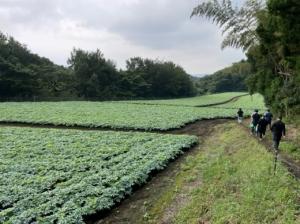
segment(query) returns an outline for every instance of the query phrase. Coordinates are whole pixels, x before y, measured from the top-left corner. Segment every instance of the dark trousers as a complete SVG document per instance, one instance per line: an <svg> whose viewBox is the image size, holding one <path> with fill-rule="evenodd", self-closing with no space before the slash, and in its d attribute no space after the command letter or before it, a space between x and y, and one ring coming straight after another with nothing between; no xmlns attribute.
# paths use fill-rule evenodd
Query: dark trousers
<svg viewBox="0 0 300 224"><path fill-rule="evenodd" d="M260 139L261 138L265 135L266 129L258 129L258 134Z"/></svg>
<svg viewBox="0 0 300 224"><path fill-rule="evenodd" d="M273 133L273 146L275 150L279 150L279 145L281 140L281 136L275 133Z"/></svg>

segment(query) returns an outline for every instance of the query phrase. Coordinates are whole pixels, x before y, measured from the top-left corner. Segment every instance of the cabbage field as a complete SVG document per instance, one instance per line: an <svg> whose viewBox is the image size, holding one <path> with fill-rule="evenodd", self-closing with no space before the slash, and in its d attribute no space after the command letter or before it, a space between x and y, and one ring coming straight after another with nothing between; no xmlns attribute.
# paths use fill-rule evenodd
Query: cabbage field
<svg viewBox="0 0 300 224"><path fill-rule="evenodd" d="M183 148L188 148L197 142L197 138L192 136L126 132L62 130L54 129L0 127L0 223L22 224L27 223L82 223L84 215L92 214L96 212L113 206L115 202L119 201L131 192L133 186L144 183L151 171L164 168L168 161L181 153Z"/></svg>
<svg viewBox="0 0 300 224"><path fill-rule="evenodd" d="M165 101L139 101L131 101L134 103L124 102L91 102L87 101L49 102L24 102L20 103L12 102L8 102L0 103L0 122L15 122L33 124L44 124L70 126L95 127L115 129L138 130L168 130L182 127L189 123L202 119L223 118L234 118L239 107L243 108L246 115L250 115L253 109L265 109L263 96L256 94L252 96L241 96L236 99L226 103L214 106L196 107L200 105L210 104L226 100L243 93L223 93L183 99L167 101L172 105L165 105ZM149 104L141 102L151 102ZM181 106L176 106L176 104L181 104Z"/></svg>
<svg viewBox="0 0 300 224"><path fill-rule="evenodd" d="M29 123L36 124L47 124L73 126L96 127L119 129L160 130L166 130L183 127L186 124L200 119L217 118L231 118L236 116L236 109L222 109L207 107L191 107L177 106L155 105L143 105L120 103L92 102L82 102L40 102L10 103L0 103L0 121Z"/></svg>
<svg viewBox="0 0 300 224"><path fill-rule="evenodd" d="M197 142L198 138L194 136L148 133L144 131L164 131L183 127L189 123L202 119L219 118L232 118L236 116L237 108L242 107L247 115L251 113L253 108L264 108L264 101L260 95L248 96L242 96L229 102L228 100L244 93L224 93L176 100L156 101L110 102L71 101L67 102L6 102L0 103L0 165L0 223L11 224L44 223L80 223L84 222L84 217L112 207L132 191L133 187L144 183L153 171L163 169L169 161ZM57 126L78 126L83 128L94 127L126 130L122 132L112 131L102 131L43 128L34 127L37 124L47 124ZM7 127L7 123L26 123L33 127ZM202 105L214 104L224 102L223 105L198 107ZM138 130L144 132L128 132L128 130Z"/></svg>

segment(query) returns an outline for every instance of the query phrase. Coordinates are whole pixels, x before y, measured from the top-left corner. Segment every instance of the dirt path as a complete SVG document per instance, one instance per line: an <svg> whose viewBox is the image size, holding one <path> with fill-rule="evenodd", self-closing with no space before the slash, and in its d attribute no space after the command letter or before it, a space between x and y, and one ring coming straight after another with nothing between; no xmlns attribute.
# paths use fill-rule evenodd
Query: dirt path
<svg viewBox="0 0 300 224"><path fill-rule="evenodd" d="M105 213L95 215L86 219L87 224L111 224L115 223L130 224L156 223L163 224L173 223L172 220L178 211L186 205L190 200L190 194L193 190L201 185L201 179L199 179L199 175L194 179L192 174L188 173L189 178L192 178L188 181L183 181L184 177L180 177L182 174L187 161L189 157L194 157L203 151L202 145L204 144L207 137L212 135L213 128L217 125L229 122L227 119L219 119L217 120L202 120L189 125L181 129L165 132L171 134L184 134L195 135L199 137L199 145L191 149L174 161L170 163L166 169L158 173L146 184L142 187L137 189L133 194L123 201L113 209ZM292 161L288 160L284 155L280 155L280 161L287 166L290 171L297 177L300 177L300 166ZM249 121L245 120L241 131L249 132L249 137L251 137L249 130L247 126ZM267 149L271 149L271 141L265 140L261 142Z"/></svg>
<svg viewBox="0 0 300 224"><path fill-rule="evenodd" d="M300 163L294 160L287 154L279 151L278 160L282 162L288 169L296 178L300 178ZM256 137L250 134L250 129L247 127L249 127L250 119L245 119L242 126L244 130L249 132L249 136L253 138L256 138L259 142L265 146L268 151L274 154L274 158L275 160L275 155L273 149L272 143L272 139L270 131L267 128L266 137L261 141L259 141L260 140ZM287 132L288 136L287 137L287 138L291 138L292 137L288 135L293 135L295 130L294 129L291 133Z"/></svg>
<svg viewBox="0 0 300 224"><path fill-rule="evenodd" d="M182 129L168 132L172 134L187 134L199 136L199 144L186 152L174 161L170 163L166 169L158 173L147 183L143 187L139 188L130 196L110 211L105 213L95 215L86 219L86 223L107 224L120 223L124 224L157 223L165 224L170 223L177 211L189 201L189 193L195 188L201 184L201 179L190 179L187 184L182 185L183 177L178 177L178 172L183 169L182 167L184 163L189 157L201 152L201 146L203 141L212 131L216 125L228 122L225 118L219 120L209 120L199 121ZM158 223L153 214L161 217ZM182 187L179 193L176 188Z"/></svg>

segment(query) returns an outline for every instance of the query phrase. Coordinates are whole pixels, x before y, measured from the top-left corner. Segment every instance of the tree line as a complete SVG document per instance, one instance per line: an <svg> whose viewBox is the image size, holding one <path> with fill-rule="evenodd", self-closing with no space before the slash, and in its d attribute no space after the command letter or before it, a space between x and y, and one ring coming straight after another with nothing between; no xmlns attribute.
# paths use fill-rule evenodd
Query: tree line
<svg viewBox="0 0 300 224"><path fill-rule="evenodd" d="M102 100L138 98L167 98L192 96L196 94L193 82L190 77L181 66L175 64L169 61L165 61L146 59L139 57L130 58L126 63L126 70L121 70L117 69L115 64L110 60L105 58L103 54L100 50L90 51L85 51L81 49L73 49L67 62L68 66L60 66L55 64L48 59L32 53L26 46L18 42L12 37L0 33L0 98L5 99L13 98L30 99L34 97L38 99L56 98L61 99L89 99Z"/></svg>
<svg viewBox="0 0 300 224"><path fill-rule="evenodd" d="M300 113L300 15L300 0L248 0L240 7L234 7L231 0L211 0L202 3L193 9L192 16L201 16L210 19L222 29L223 34L225 34L221 48L229 47L242 48L245 52L247 56L247 61L251 67L251 71L249 76L246 81L248 89L250 93L259 92L264 96L267 104L279 113L292 114Z"/></svg>

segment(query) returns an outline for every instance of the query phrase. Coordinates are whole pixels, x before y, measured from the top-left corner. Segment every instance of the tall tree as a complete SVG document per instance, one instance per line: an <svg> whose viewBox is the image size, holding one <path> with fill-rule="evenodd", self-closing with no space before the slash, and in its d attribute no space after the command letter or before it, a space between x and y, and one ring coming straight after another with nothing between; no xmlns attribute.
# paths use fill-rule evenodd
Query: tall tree
<svg viewBox="0 0 300 224"><path fill-rule="evenodd" d="M97 49L96 51L92 52L85 51L80 49L73 49L70 58L68 59L68 63L73 71L75 75L76 87L79 96L89 98L100 98L104 99L116 97L117 88L117 84L119 77L118 71L115 66L110 60L106 60L100 50Z"/></svg>

